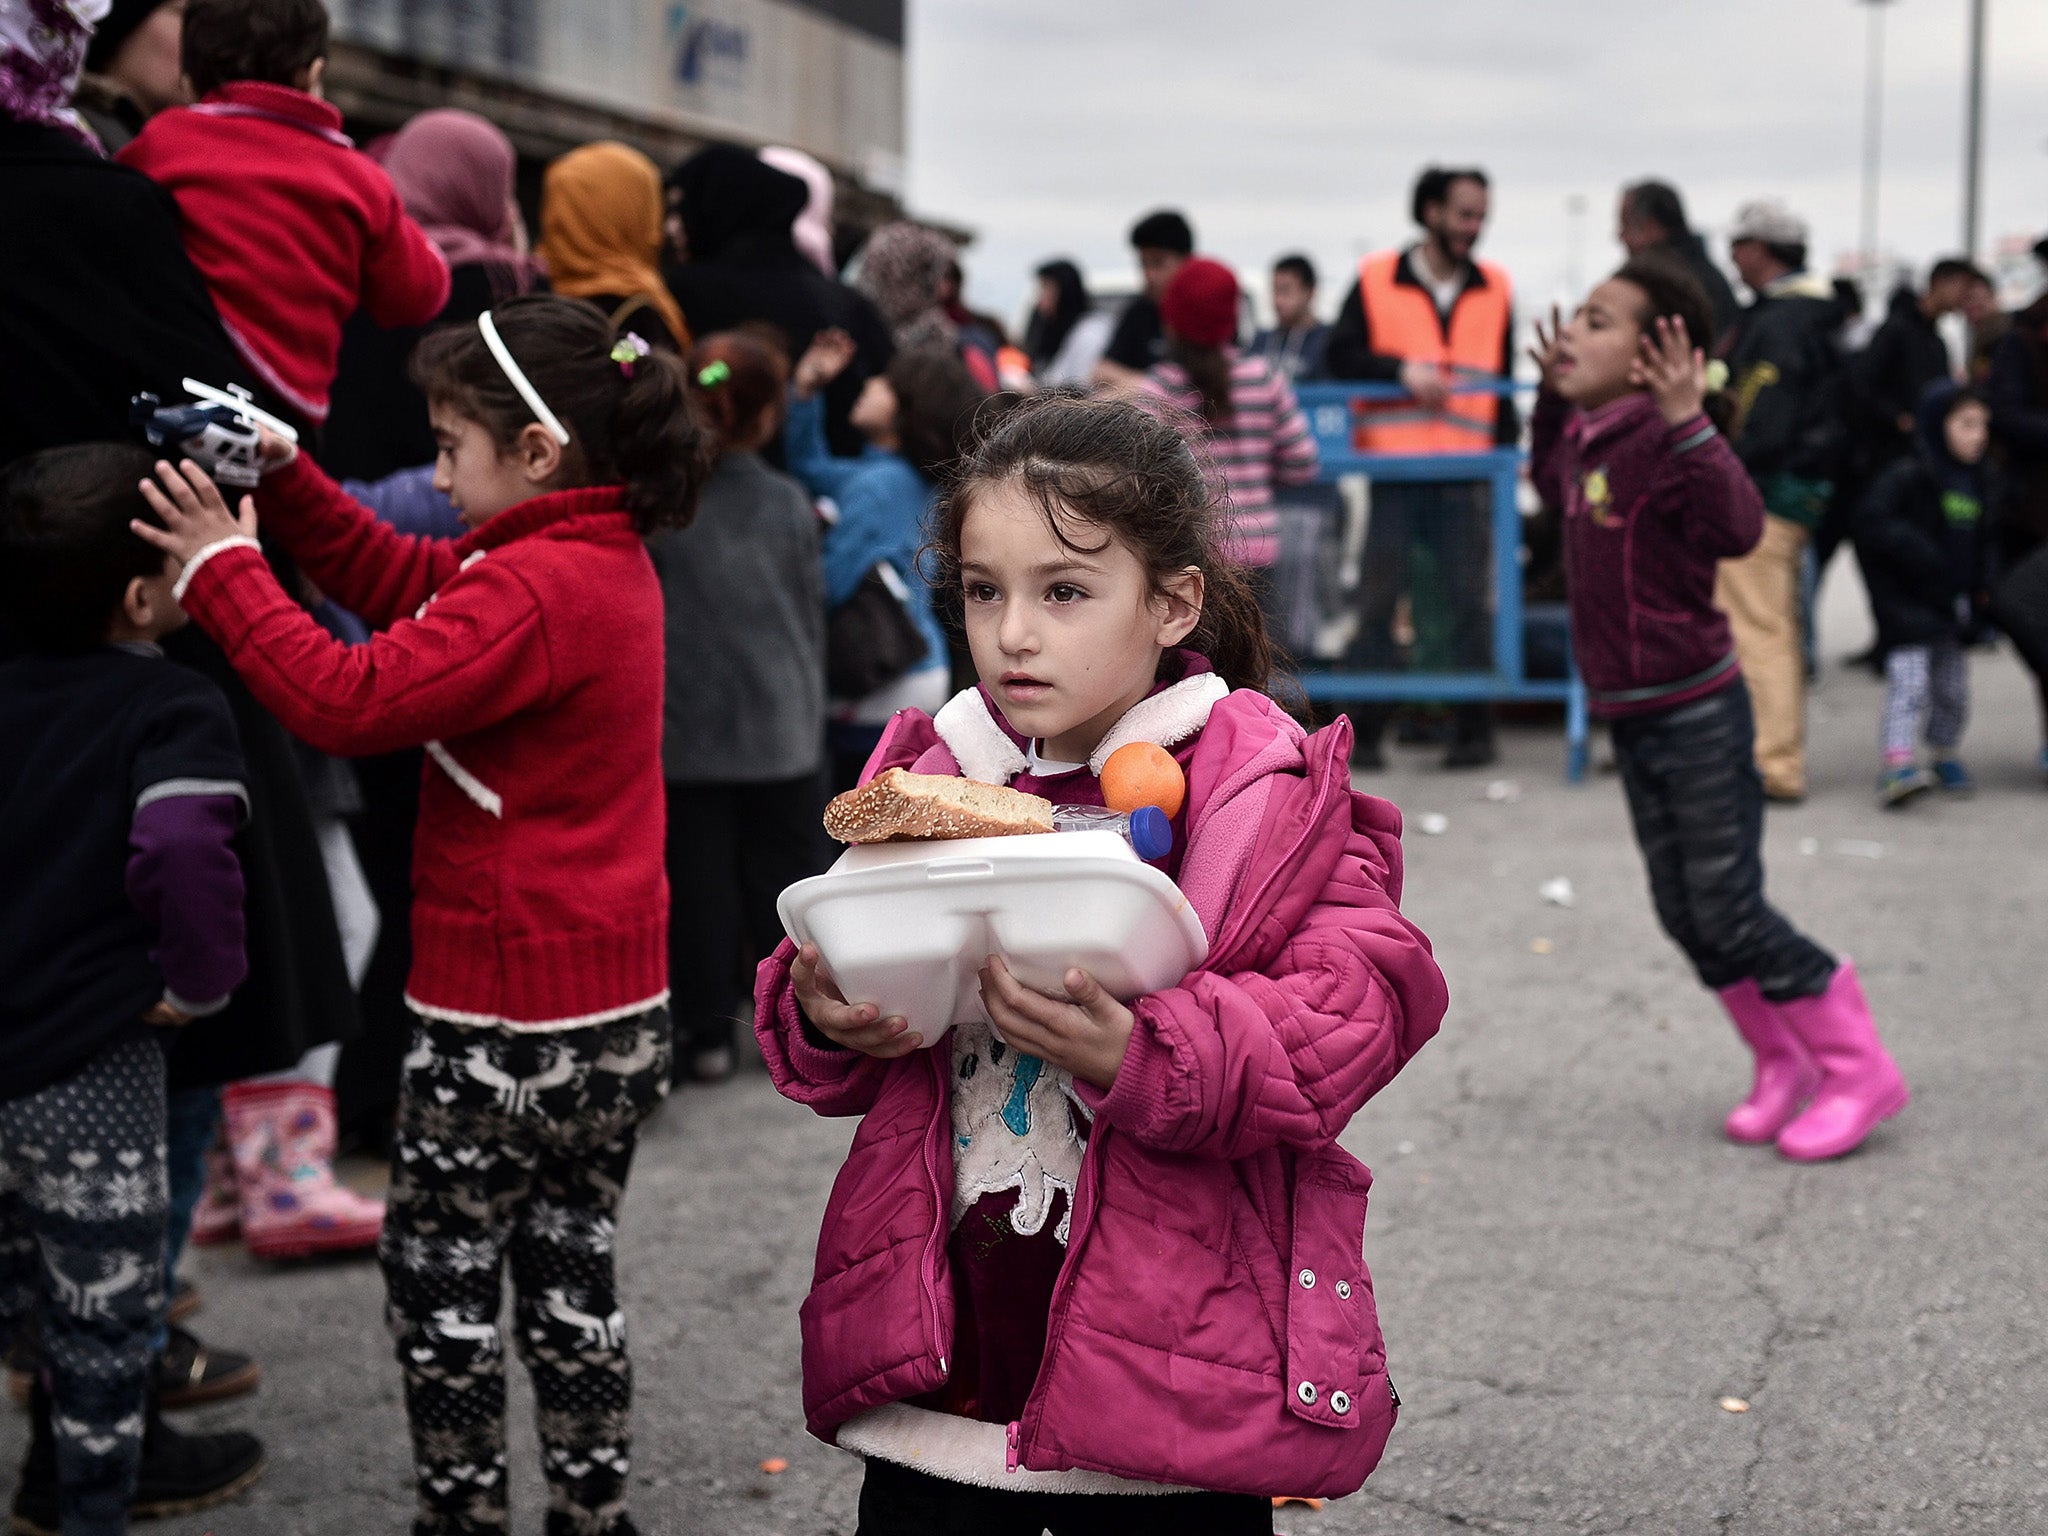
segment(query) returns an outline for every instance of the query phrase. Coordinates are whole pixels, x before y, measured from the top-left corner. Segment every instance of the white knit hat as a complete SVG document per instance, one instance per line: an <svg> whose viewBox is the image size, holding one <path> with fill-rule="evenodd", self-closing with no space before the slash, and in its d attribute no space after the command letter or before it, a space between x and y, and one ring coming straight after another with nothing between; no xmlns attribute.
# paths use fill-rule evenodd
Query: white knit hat
<svg viewBox="0 0 2048 1536"><path fill-rule="evenodd" d="M1742 205L1738 210L1729 233L1730 242L1755 240L1774 245L1805 245L1809 238L1808 224L1777 199L1757 199Z"/></svg>

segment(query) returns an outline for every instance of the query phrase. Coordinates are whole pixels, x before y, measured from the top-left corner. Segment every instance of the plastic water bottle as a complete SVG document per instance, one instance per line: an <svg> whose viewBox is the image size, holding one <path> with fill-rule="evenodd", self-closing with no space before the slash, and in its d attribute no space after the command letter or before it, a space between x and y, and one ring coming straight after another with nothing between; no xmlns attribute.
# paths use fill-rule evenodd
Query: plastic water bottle
<svg viewBox="0 0 2048 1536"><path fill-rule="evenodd" d="M1053 816L1055 832L1112 831L1121 836L1141 860L1153 861L1167 857L1172 852L1173 836L1170 819L1158 807L1148 806L1127 814L1103 807L1062 805L1054 808Z"/></svg>

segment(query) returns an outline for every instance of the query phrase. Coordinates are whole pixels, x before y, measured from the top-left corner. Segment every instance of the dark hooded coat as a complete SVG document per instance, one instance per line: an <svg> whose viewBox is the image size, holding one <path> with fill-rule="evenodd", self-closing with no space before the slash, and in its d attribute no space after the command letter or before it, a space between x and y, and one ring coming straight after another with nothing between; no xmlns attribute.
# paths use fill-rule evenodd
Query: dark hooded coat
<svg viewBox="0 0 2048 1536"><path fill-rule="evenodd" d="M804 183L737 146L712 144L671 171L668 186L679 193L688 258L664 272L671 290L682 308L694 336L701 337L749 323L767 323L780 331L793 363L819 331L834 326L848 331L858 347L852 363L824 393L828 441L836 454L856 457L865 445L847 418L865 380L885 368L894 349L886 326L872 302L822 272L797 250L790 231L809 194Z"/></svg>

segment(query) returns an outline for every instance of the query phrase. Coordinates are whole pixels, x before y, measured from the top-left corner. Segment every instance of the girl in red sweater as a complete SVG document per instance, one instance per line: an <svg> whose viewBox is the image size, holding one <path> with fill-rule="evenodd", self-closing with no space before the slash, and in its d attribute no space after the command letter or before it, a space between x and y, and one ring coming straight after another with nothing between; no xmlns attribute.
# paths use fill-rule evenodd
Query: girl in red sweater
<svg viewBox="0 0 2048 1536"><path fill-rule="evenodd" d="M382 525L304 457L271 443L276 466L236 519L198 465L161 463L143 490L166 524L148 533L181 567L176 593L285 727L320 750L346 756L425 745L407 1000L420 1018L403 1082L390 1202L380 1247L420 1478L418 1533L502 1532L506 1497L499 1272L508 1257L516 1289L517 1339L534 1381L551 1502L547 1531L606 1536L635 1530L626 1512L630 1375L610 1256L638 1123L667 1091L670 1064L662 784L663 618L661 593L642 536L692 517L704 462L678 365L579 300L533 295L423 341L414 361L439 447L435 478L471 532L454 543L404 536ZM264 524L319 587L379 629L367 646L337 644L279 586L255 541L258 507Z"/></svg>

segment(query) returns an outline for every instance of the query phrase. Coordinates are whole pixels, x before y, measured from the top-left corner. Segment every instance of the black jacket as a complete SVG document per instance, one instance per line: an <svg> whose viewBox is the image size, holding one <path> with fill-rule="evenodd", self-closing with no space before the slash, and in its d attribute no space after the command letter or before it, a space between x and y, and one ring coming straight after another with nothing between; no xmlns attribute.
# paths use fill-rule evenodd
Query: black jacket
<svg viewBox="0 0 2048 1536"><path fill-rule="evenodd" d="M818 270L794 245L790 230L808 195L802 181L760 161L752 152L716 144L694 154L671 174L671 185L679 190L689 258L663 273L697 339L750 322L766 322L781 331L793 363L820 330L836 326L849 332L858 347L853 361L824 392L828 441L837 455L857 457L866 444L846 419L866 380L886 367L895 349L886 325L870 300ZM771 445L766 457L779 460L779 445Z"/></svg>
<svg viewBox="0 0 2048 1536"><path fill-rule="evenodd" d="M1949 377L1950 364L1946 345L1911 288L1900 288L1891 299L1887 315L1863 352L1850 363L1851 437L1857 469L1873 474L1913 448L1913 431L1899 427L1900 418L1913 419L1929 386Z"/></svg>
<svg viewBox="0 0 2048 1536"><path fill-rule="evenodd" d="M2004 493L2000 503L2002 547L2008 560L2015 560L2048 539L2048 297L2043 297L2017 316L1994 352L1987 390L1992 410L1992 434L2004 473Z"/></svg>
<svg viewBox="0 0 2048 1536"><path fill-rule="evenodd" d="M1996 498L1996 481L1985 466L1969 472L1948 456L1940 435L1950 391L1940 391L1921 409L1915 449L1883 471L1862 498L1855 523L1857 550L1883 647L1925 644L1944 637L1974 638L1977 614L1993 582L1992 530L1987 521ZM1951 511L1947 501L1959 490L1964 503Z"/></svg>
<svg viewBox="0 0 2048 1536"><path fill-rule="evenodd" d="M1354 280L1330 333L1324 356L1324 371L1329 379L1398 383L1404 358L1375 351L1360 284ZM1510 447L1519 440L1519 419L1512 398L1503 398L1499 403L1495 442ZM1502 336L1499 371L1503 377L1512 377L1514 321L1511 312ZM1428 290L1413 269L1414 249L1404 254L1396 272L1396 282ZM1486 282L1477 265L1469 265L1459 297ZM1448 335L1449 316L1439 314L1440 322Z"/></svg>
<svg viewBox="0 0 2048 1536"><path fill-rule="evenodd" d="M1709 350L1709 355L1720 355L1728 344L1741 313L1739 303L1727 278L1709 254L1701 236L1690 232L1656 249L1680 262L1699 284L1708 298L1715 328L1715 346Z"/></svg>
<svg viewBox="0 0 2048 1536"><path fill-rule="evenodd" d="M220 325L211 297L181 244L177 208L169 194L138 172L104 159L58 128L0 120L0 258L0 464L41 447L91 440L135 440L127 417L132 396L147 389L165 399L185 399L179 383L187 374L217 386L242 380L246 371Z"/></svg>
<svg viewBox="0 0 2048 1536"><path fill-rule="evenodd" d="M0 464L28 451L82 441L137 439L127 420L130 397L144 389L177 399L186 374L220 385L245 380L245 372L180 241L177 211L169 195L132 169L106 161L60 130L0 118L0 207L12 211L0 224ZM290 1066L310 1047L353 1034L356 1017L304 784L289 735L254 700L216 645L192 627L167 638L166 653L212 678L227 695L246 758L252 816L235 840L246 882L249 976L226 1010L180 1030L170 1063L173 1086L220 1082Z"/></svg>
<svg viewBox="0 0 2048 1536"><path fill-rule="evenodd" d="M1837 470L1842 431L1836 394L1841 364L1833 337L1841 322L1840 305L1827 281L1802 272L1779 280L1744 311L1727 359L1736 414L1729 435L1736 452L1759 483L1778 472L1827 481Z"/></svg>
<svg viewBox="0 0 2048 1536"><path fill-rule="evenodd" d="M319 456L323 469L336 479L378 480L403 469L431 463L437 450L429 424L426 398L408 374L412 353L425 333L453 323L472 323L494 302L489 273L481 263L466 263L452 268L450 297L439 316L424 326L382 328L361 310L346 323Z"/></svg>

